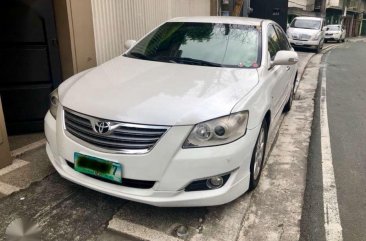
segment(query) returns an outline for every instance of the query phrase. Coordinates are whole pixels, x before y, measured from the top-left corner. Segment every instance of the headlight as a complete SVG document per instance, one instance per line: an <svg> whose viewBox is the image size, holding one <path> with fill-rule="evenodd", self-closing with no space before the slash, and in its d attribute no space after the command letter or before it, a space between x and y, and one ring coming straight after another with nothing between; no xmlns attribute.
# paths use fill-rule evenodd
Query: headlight
<svg viewBox="0 0 366 241"><path fill-rule="evenodd" d="M314 34L313 40L319 40L321 33L322 32L318 32L315 36Z"/></svg>
<svg viewBox="0 0 366 241"><path fill-rule="evenodd" d="M50 112L52 116L56 119L57 115L57 110L59 103L58 89L55 89L50 95Z"/></svg>
<svg viewBox="0 0 366 241"><path fill-rule="evenodd" d="M193 129L183 145L183 148L187 148L204 147L220 145L230 143L236 140L245 135L248 121L249 114L248 111L243 111L226 116L204 122L195 125Z"/></svg>

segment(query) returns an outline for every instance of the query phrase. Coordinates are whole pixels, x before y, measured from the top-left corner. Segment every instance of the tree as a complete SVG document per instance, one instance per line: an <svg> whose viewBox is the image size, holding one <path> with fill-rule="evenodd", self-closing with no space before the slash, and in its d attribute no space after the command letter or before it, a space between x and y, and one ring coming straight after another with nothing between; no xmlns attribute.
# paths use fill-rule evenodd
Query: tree
<svg viewBox="0 0 366 241"><path fill-rule="evenodd" d="M241 11L243 7L244 3L245 0L236 0L233 12L233 14L231 15L236 16L240 16Z"/></svg>

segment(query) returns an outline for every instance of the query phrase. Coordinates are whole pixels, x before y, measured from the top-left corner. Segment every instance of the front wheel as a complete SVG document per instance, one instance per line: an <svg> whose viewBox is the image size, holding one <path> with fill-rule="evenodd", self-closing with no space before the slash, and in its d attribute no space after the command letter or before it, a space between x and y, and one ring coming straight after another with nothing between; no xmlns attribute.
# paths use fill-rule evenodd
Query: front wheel
<svg viewBox="0 0 366 241"><path fill-rule="evenodd" d="M295 93L295 89L296 77L295 80L293 83L293 84L289 98L285 106L284 107L283 112L287 113L288 112L291 110L293 100Z"/></svg>
<svg viewBox="0 0 366 241"><path fill-rule="evenodd" d="M321 53L322 48L320 44L319 44L316 49L315 52L316 53L318 54Z"/></svg>
<svg viewBox="0 0 366 241"><path fill-rule="evenodd" d="M252 156L252 158L250 168L250 180L249 189L250 191L255 189L258 185L263 168L265 159L265 154L267 138L268 129L268 125L265 119L262 124Z"/></svg>

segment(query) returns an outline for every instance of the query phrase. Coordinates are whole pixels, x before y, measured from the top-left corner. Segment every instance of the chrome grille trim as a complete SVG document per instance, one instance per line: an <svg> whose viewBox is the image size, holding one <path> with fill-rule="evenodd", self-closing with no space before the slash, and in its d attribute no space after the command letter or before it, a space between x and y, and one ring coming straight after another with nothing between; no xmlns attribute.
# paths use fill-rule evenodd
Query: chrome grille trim
<svg viewBox="0 0 366 241"><path fill-rule="evenodd" d="M165 126L146 125L126 123L102 119L82 114L66 108L64 108L63 115L65 133L68 137L81 144L88 147L88 148L103 152L131 154L141 154L148 153L156 144L167 131L171 127ZM92 123L95 123L99 121L107 121L111 123L112 129L110 134L101 134L95 131Z"/></svg>

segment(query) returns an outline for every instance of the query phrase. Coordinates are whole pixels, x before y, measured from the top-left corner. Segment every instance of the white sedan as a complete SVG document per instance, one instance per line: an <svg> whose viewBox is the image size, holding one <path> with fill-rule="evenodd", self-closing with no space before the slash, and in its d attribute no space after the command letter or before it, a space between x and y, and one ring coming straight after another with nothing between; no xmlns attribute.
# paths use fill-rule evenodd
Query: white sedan
<svg viewBox="0 0 366 241"><path fill-rule="evenodd" d="M188 17L173 19L164 23L136 42L131 40L126 42L127 52L97 67L77 74L60 85L51 95L51 107L45 118L46 148L50 161L61 176L73 182L98 191L121 198L158 206L208 206L224 204L237 198L247 191L257 187L264 164L267 140L283 111L290 111L297 72L298 54L294 52L281 27L272 21L237 17Z"/></svg>
<svg viewBox="0 0 366 241"><path fill-rule="evenodd" d="M330 41L337 41L338 43L343 42L345 42L346 36L346 31L342 25L329 25L324 28L326 28L325 35L325 42Z"/></svg>

